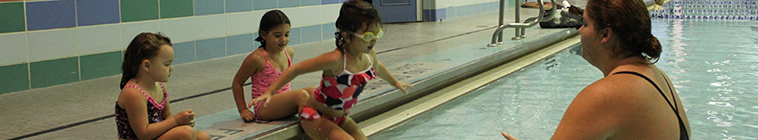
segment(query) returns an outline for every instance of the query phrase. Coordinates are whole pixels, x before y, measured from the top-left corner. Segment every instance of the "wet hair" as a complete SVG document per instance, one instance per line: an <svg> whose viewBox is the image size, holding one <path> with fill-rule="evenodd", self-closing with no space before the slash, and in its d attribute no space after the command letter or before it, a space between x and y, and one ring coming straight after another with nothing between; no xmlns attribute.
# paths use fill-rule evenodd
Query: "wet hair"
<svg viewBox="0 0 758 140"><path fill-rule="evenodd" d="M120 84L120 89L123 89L129 80L136 77L139 71L140 66L144 60L151 59L157 56L159 50L161 46L166 45L172 46L172 44L169 38L164 36L158 32L158 34L152 33L144 32L137 35L131 42L125 52L122 64L122 78Z"/></svg>
<svg viewBox="0 0 758 140"><path fill-rule="evenodd" d="M596 33L606 28L611 28L620 41L619 47L613 49L616 54L623 58L641 55L649 60L656 60L653 63L657 62L662 50L661 45L658 39L651 34L651 21L648 10L642 0L589 0L586 9L589 11L588 16L595 21Z"/></svg>
<svg viewBox="0 0 758 140"><path fill-rule="evenodd" d="M338 50L344 53L345 38L342 34L342 32L356 32L364 25L369 26L374 23L381 23L381 19L379 14L377 10L373 5L362 0L349 0L345 2L341 7L339 15L335 24L339 31L335 33L335 42ZM346 35L352 39L354 36L350 35Z"/></svg>
<svg viewBox="0 0 758 140"><path fill-rule="evenodd" d="M291 25L291 23L289 19L286 15L286 14L279 10L270 10L264 14L260 21L260 25L258 30L259 32L259 36L254 40L261 43L261 46L258 48L263 47L265 51L266 41L261 37L267 34L274 28L280 25L285 24ZM262 32L266 32L263 35Z"/></svg>

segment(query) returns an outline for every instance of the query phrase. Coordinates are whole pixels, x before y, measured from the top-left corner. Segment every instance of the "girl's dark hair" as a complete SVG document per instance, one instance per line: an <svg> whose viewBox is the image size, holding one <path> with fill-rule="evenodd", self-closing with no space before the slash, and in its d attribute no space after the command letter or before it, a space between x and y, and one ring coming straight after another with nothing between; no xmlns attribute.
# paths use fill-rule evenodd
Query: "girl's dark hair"
<svg viewBox="0 0 758 140"><path fill-rule="evenodd" d="M172 44L169 38L162 35L159 33L157 34L145 32L137 35L131 42L125 52L122 64L122 78L120 84L120 89L123 89L127 82L131 79L136 77L138 73L141 64L143 60L150 59L156 56L159 50L160 50L160 46L167 45L171 46Z"/></svg>
<svg viewBox="0 0 758 140"><path fill-rule="evenodd" d="M588 16L595 21L596 33L608 27L611 28L620 41L620 47L613 50L622 57L640 56L641 55L649 60L655 59L656 63L662 51L662 47L658 39L651 34L651 21L648 10L642 0L590 0L587 5Z"/></svg>
<svg viewBox="0 0 758 140"><path fill-rule="evenodd" d="M267 34L274 28L279 25L286 24L291 25L290 21L286 14L279 10L270 10L264 14L260 21L260 25L258 31L259 36L254 40L257 41L261 43L261 46L258 48L263 47L265 51L266 41L261 37ZM261 33L264 32L266 33Z"/></svg>
<svg viewBox="0 0 758 140"><path fill-rule="evenodd" d="M381 19L379 14L377 10L373 5L362 0L349 0L344 2L341 8L339 15L335 24L337 29L340 31L335 32L335 39L336 45L339 50L344 53L344 42L345 36L342 36L341 32L350 32L354 33L363 25L369 26L374 23L381 23ZM349 36L353 39L353 35L346 35Z"/></svg>

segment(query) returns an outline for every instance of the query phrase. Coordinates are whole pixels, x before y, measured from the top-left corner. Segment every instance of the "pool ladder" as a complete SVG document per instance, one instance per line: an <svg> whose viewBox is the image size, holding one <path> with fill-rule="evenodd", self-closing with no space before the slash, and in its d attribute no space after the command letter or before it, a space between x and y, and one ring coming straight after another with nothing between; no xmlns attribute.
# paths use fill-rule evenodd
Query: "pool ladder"
<svg viewBox="0 0 758 140"><path fill-rule="evenodd" d="M515 0L516 4L515 17L515 23L503 24L504 12L504 8L505 0L500 0L499 19L499 25L493 34L491 43L487 46L492 47L503 44L503 38L502 33L504 29L509 28L516 28L515 33L515 37L512 38L512 40L519 40L525 38L525 28L531 27L535 25L540 22L545 21L552 20L557 10L554 9L559 9L555 0L550 0L552 4L553 9L550 13L546 13L545 9L544 7L543 0L537 0L539 7L539 14L537 18L533 21L526 23L520 23L520 5L522 0ZM548 16L544 18L545 14L548 14Z"/></svg>

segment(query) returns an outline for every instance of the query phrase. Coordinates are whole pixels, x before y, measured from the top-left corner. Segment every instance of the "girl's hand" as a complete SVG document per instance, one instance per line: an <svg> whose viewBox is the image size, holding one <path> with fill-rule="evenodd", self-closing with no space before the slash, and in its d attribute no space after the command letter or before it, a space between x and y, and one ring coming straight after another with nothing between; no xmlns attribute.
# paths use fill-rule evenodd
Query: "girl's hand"
<svg viewBox="0 0 758 140"><path fill-rule="evenodd" d="M405 87L412 88L414 87L411 84L405 83L398 81L397 81L393 86L398 89L400 89L403 93L407 94L408 93L406 89L405 88Z"/></svg>
<svg viewBox="0 0 758 140"><path fill-rule="evenodd" d="M259 103L257 102L265 101L264 104L264 105L266 108L270 101L270 100L272 97L272 95L268 92L264 92L264 94L254 99L249 103L247 107L250 108L255 104Z"/></svg>
<svg viewBox="0 0 758 140"><path fill-rule="evenodd" d="M187 125L191 123L191 122L194 123L194 116L195 114L189 109L182 111L174 115L174 120L175 119L178 125Z"/></svg>
<svg viewBox="0 0 758 140"><path fill-rule="evenodd" d="M255 119L255 115L254 114L251 110L247 109L242 109L244 110L239 110L239 113L241 117L245 122L249 122L254 120Z"/></svg>
<svg viewBox="0 0 758 140"><path fill-rule="evenodd" d="M518 139L502 131L501 132L505 139L506 138L508 140L518 140Z"/></svg>

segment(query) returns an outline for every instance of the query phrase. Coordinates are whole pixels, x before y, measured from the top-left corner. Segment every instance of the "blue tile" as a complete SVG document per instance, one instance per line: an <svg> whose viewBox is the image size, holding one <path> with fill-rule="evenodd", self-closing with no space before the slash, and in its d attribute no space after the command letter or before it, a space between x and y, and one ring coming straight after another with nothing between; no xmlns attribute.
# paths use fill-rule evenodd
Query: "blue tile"
<svg viewBox="0 0 758 140"><path fill-rule="evenodd" d="M301 31L301 27L297 27L299 28L291 28L290 35L289 40L290 38L288 45L291 46L299 44L303 43L302 42Z"/></svg>
<svg viewBox="0 0 758 140"><path fill-rule="evenodd" d="M75 4L74 0L61 0L59 1L50 1L28 2L26 4L27 23L27 27L29 31L34 30L51 29L55 28L76 27L76 17Z"/></svg>
<svg viewBox="0 0 758 140"><path fill-rule="evenodd" d="M277 8L277 1L275 0L253 0L253 10L260 10L273 9Z"/></svg>
<svg viewBox="0 0 758 140"><path fill-rule="evenodd" d="M336 39L334 34L336 31L336 27L335 23L325 23L327 24L322 24L322 33L323 31L322 40Z"/></svg>
<svg viewBox="0 0 758 140"><path fill-rule="evenodd" d="M302 27L302 31L301 35L302 39L302 43L316 42L322 40L322 34L323 36L322 30L322 26L320 25L314 25L310 26Z"/></svg>
<svg viewBox="0 0 758 140"><path fill-rule="evenodd" d="M253 48L257 49L257 48L261 47L261 46L260 42L254 41L253 42ZM258 36L258 32L254 32L253 35L253 39L257 38Z"/></svg>
<svg viewBox="0 0 758 140"><path fill-rule="evenodd" d="M214 38L202 40L197 40L196 43L197 61L207 60L209 59L222 57L226 56L225 37L220 37L222 38Z"/></svg>
<svg viewBox="0 0 758 140"><path fill-rule="evenodd" d="M96 25L101 24L116 23L120 23L119 6L119 0L77 0L76 5L77 10L78 26Z"/></svg>
<svg viewBox="0 0 758 140"><path fill-rule="evenodd" d="M194 0L194 8L195 16L203 15L218 14L223 14L225 10L224 9L224 1L222 0Z"/></svg>
<svg viewBox="0 0 758 140"><path fill-rule="evenodd" d="M321 3L321 0L301 0L301 6L306 6L317 5L321 5L322 1Z"/></svg>
<svg viewBox="0 0 758 140"><path fill-rule="evenodd" d="M340 3L340 0L321 0L321 4L324 5L329 4L333 4Z"/></svg>
<svg viewBox="0 0 758 140"><path fill-rule="evenodd" d="M278 3L278 7L280 8L295 7L299 7L300 5L300 0L277 0L279 1Z"/></svg>
<svg viewBox="0 0 758 140"><path fill-rule="evenodd" d="M175 64L180 64L184 63L193 62L195 61L195 42L193 41L188 41L190 42L175 43L174 42L173 47L175 54L175 58L173 62Z"/></svg>
<svg viewBox="0 0 758 140"><path fill-rule="evenodd" d="M236 12L251 11L252 11L252 0L227 0L225 1L226 7L226 13Z"/></svg>
<svg viewBox="0 0 758 140"><path fill-rule="evenodd" d="M446 17L450 19L455 18L456 18L456 15L457 11L455 7L451 7L449 8L445 8L447 12L446 13Z"/></svg>
<svg viewBox="0 0 758 140"><path fill-rule="evenodd" d="M250 34L246 34L231 36L226 37L227 45L227 55L232 55L249 53L253 51L254 49L258 48L258 46L254 46L253 34L249 33Z"/></svg>
<svg viewBox="0 0 758 140"><path fill-rule="evenodd" d="M435 18L436 20L434 21L437 21L441 19L445 19L447 18L446 16L447 14L446 9L436 9L436 14L435 12L436 18Z"/></svg>
<svg viewBox="0 0 758 140"><path fill-rule="evenodd" d="M465 10L466 12L466 7L464 6L458 6L460 7L455 7L456 9L455 17L463 17L467 16Z"/></svg>

